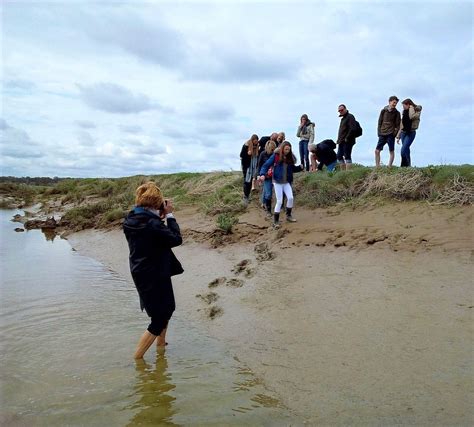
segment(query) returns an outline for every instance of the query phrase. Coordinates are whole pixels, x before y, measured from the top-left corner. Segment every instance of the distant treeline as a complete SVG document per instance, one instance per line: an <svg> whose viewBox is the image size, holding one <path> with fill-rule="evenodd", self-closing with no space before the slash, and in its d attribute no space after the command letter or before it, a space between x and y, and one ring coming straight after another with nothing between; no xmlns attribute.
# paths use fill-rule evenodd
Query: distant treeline
<svg viewBox="0 0 474 427"><path fill-rule="evenodd" d="M56 184L61 181L70 178L62 178L56 177L52 178L48 177L20 177L4 176L0 176L0 183L10 183L23 184L43 186L52 185Z"/></svg>

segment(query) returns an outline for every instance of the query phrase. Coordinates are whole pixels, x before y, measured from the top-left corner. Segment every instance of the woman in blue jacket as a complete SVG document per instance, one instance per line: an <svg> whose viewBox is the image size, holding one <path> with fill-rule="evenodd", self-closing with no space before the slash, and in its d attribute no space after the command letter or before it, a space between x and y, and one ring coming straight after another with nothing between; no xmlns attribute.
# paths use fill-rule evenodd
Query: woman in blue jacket
<svg viewBox="0 0 474 427"><path fill-rule="evenodd" d="M297 221L292 216L293 200L294 202L292 187L293 177L293 173L303 171L302 165L295 167L296 159L291 150L291 145L288 141L284 141L270 158L265 162L260 171L260 180L264 179L270 168L272 168L273 184L275 190L276 200L274 211L274 227L278 229L280 225L279 218L283 200L283 194L285 194L287 201L286 210L287 222L293 222Z"/></svg>
<svg viewBox="0 0 474 427"><path fill-rule="evenodd" d="M267 216L271 217L272 191L272 177L266 175L263 181L259 178L260 182L263 182L262 200ZM272 156L276 146L275 141L270 140L266 143L264 151L260 153L257 166L257 170L260 171L262 167L268 159Z"/></svg>

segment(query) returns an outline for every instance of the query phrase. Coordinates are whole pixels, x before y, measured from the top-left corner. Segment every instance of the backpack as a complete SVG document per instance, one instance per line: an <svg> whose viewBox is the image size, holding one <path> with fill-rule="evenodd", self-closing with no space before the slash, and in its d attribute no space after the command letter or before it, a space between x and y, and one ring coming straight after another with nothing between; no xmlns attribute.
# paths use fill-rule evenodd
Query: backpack
<svg viewBox="0 0 474 427"><path fill-rule="evenodd" d="M272 178L273 176L274 167L276 166L279 161L279 154L275 154L275 158L274 165L269 167L268 172L267 170L266 178Z"/></svg>
<svg viewBox="0 0 474 427"><path fill-rule="evenodd" d="M362 136L363 132L363 130L360 125L360 124L357 120L353 120L355 121L355 126L353 136L356 138Z"/></svg>

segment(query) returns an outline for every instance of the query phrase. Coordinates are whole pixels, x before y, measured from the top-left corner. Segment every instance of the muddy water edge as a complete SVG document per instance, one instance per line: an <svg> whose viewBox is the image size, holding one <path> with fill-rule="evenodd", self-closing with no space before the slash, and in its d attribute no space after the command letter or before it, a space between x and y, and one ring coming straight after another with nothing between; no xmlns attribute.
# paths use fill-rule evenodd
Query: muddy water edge
<svg viewBox="0 0 474 427"><path fill-rule="evenodd" d="M152 349L143 362L135 363L131 357L137 339L148 323L146 316L139 311L136 292L129 280L110 268L72 249L68 241L36 230L19 232L13 230L20 225L9 221L17 211L1 210L0 215L1 244L0 248L1 296L0 332L2 339L0 358L1 376L0 425L65 425L112 426L155 425L292 425L301 423L242 361L218 340L208 335L186 316L186 310L178 311L170 324L170 345L164 354Z"/></svg>

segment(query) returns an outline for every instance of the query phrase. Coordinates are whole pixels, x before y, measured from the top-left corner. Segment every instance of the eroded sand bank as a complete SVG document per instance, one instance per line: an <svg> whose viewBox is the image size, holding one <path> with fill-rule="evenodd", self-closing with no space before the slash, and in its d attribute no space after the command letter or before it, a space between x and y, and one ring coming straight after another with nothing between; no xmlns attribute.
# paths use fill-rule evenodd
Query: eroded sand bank
<svg viewBox="0 0 474 427"><path fill-rule="evenodd" d="M363 424L472 425L473 375L472 208L429 207L425 204L400 203L341 211L336 208L294 211L299 223L284 225L280 231L271 231L261 212L255 208L243 215L233 235L224 237L213 234L214 224L192 211L177 212L176 216L186 237L185 244L175 250L187 271L173 280L179 313L220 339L274 391L291 411L311 424ZM120 229L106 232L88 231L74 234L68 238L76 249L99 260L130 280L127 245Z"/></svg>

